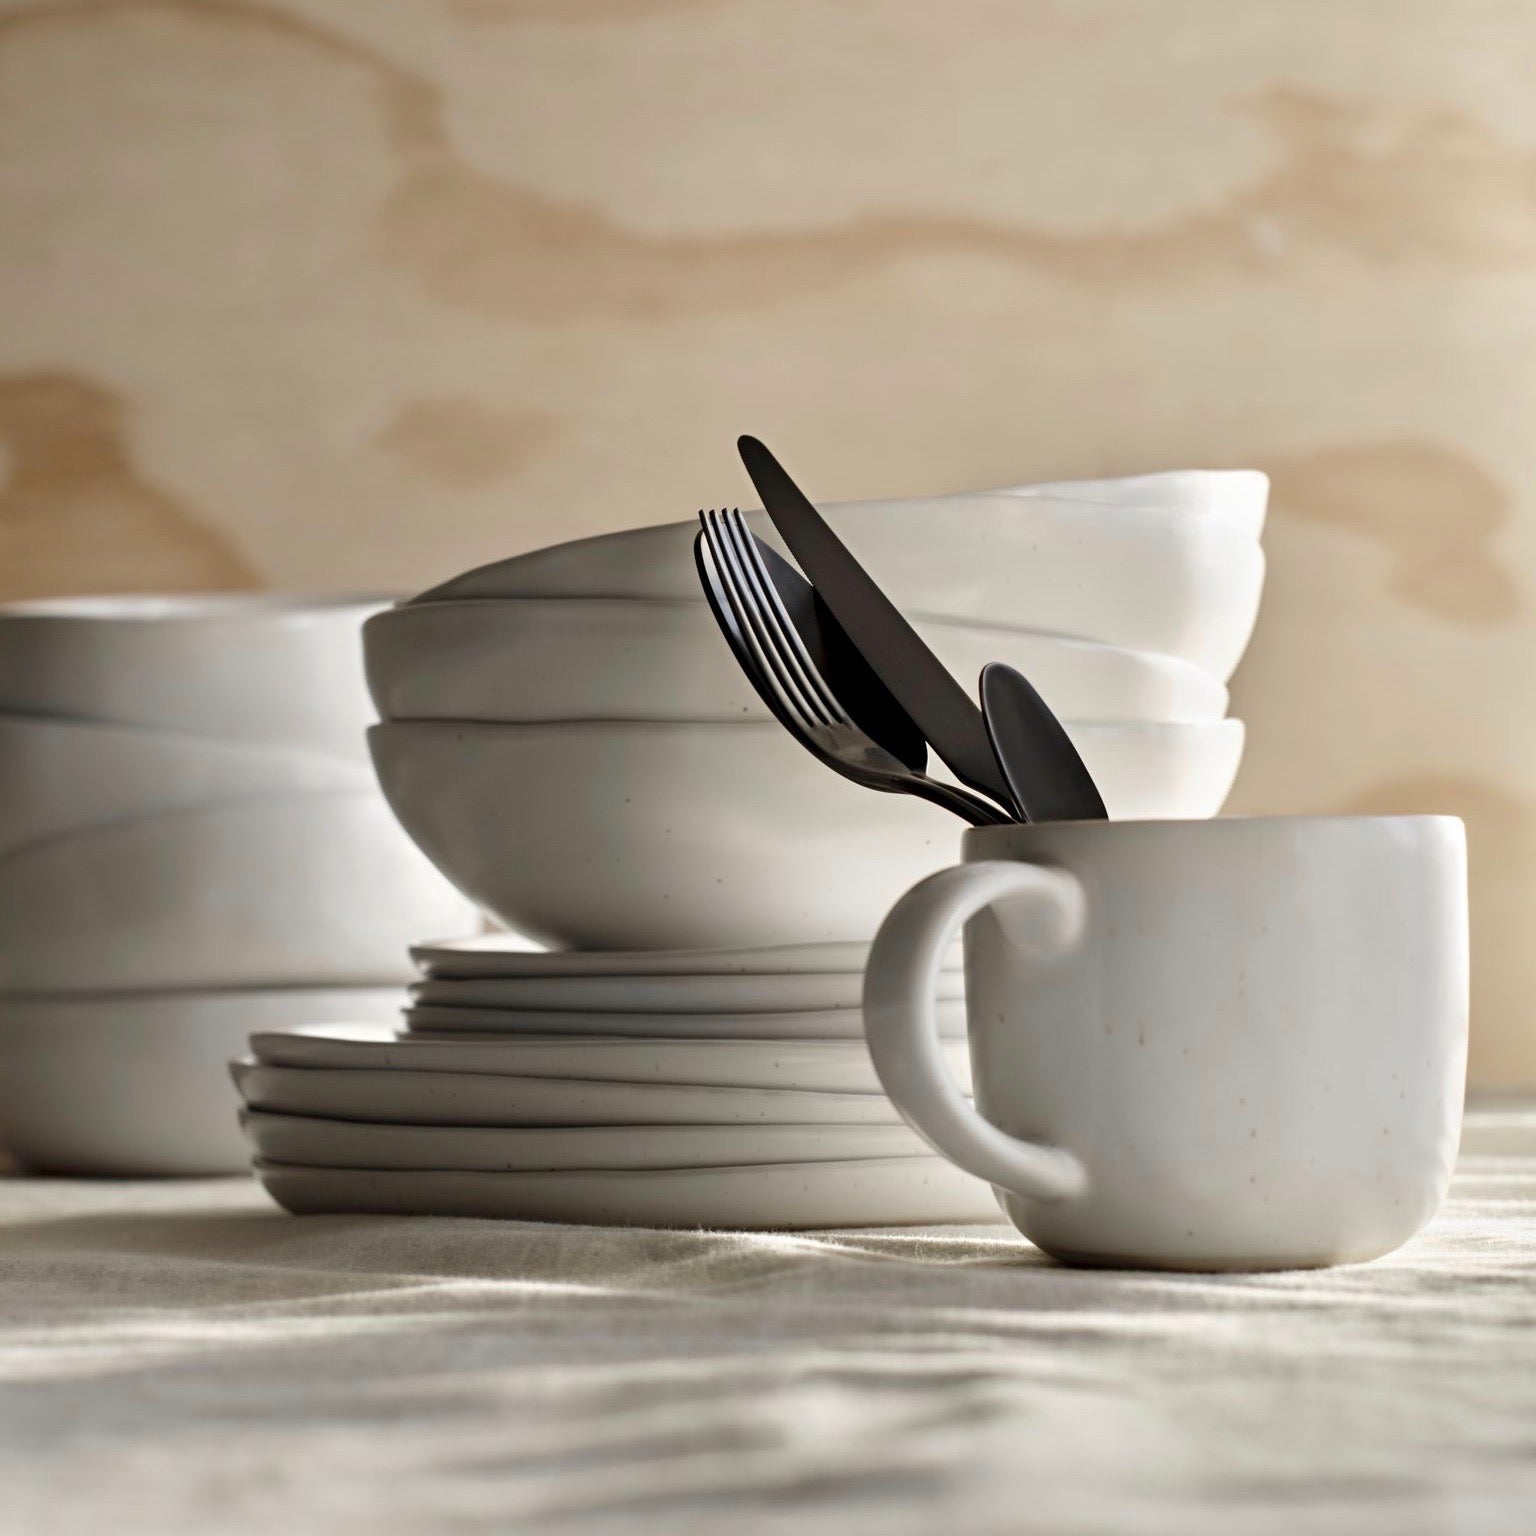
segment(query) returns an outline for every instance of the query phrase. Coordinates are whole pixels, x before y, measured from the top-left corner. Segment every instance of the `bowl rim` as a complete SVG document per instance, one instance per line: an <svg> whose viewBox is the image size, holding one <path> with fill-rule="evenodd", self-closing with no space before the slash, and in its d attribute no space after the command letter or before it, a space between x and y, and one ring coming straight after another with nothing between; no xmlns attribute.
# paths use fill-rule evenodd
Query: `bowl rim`
<svg viewBox="0 0 1536 1536"><path fill-rule="evenodd" d="M260 590L243 592L160 592L69 594L21 599L0 603L0 622L99 625L242 623L300 620L362 608L387 608L400 600L397 593L322 592L314 593Z"/></svg>

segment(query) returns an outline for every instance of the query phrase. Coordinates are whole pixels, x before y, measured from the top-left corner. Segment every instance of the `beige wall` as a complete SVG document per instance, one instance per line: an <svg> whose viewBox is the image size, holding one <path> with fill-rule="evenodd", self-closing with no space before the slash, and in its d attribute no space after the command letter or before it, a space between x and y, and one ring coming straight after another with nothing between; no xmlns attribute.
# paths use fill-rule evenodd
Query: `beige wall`
<svg viewBox="0 0 1536 1536"><path fill-rule="evenodd" d="M1164 0L1158 4L947 0L5 0L0 5L0 585L6 595L110 586L417 586L517 548L744 497L730 443L742 428L770 437L825 497L947 490L1025 478L1194 464L1260 464L1275 475L1268 607L1235 695L1253 739L1235 808L1447 808L1468 817L1477 884L1476 1078L1536 1083L1533 662L1536 658L1536 12L1514 0Z"/></svg>

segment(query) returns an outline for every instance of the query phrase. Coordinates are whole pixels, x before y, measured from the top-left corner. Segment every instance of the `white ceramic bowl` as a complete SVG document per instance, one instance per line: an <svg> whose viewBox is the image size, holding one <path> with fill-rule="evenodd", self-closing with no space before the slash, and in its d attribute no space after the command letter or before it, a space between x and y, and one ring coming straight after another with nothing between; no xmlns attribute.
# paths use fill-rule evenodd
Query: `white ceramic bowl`
<svg viewBox="0 0 1536 1536"><path fill-rule="evenodd" d="M961 825L954 817L912 797L876 793L847 782L810 757L776 724L573 723L533 725L426 722L377 725L369 736L384 792L405 828L445 874L506 924L558 947L650 949L868 939L895 898L917 879L956 859ZM1244 736L1241 722L1228 720L1201 725L1068 725L1114 816L1138 819L1210 816L1218 810L1236 773Z"/></svg>
<svg viewBox="0 0 1536 1536"><path fill-rule="evenodd" d="M1098 504L1058 497L997 493L964 497L829 505L826 517L889 596L912 617L942 616L977 624L1073 636L1131 649L1183 657L1225 682L1244 650L1256 616L1264 574L1264 556L1252 530L1213 513ZM700 589L691 551L697 525L678 523L614 533L546 548L479 568L419 595L418 602L483 598L581 596L697 599ZM770 542L778 542L762 513L753 513L748 522Z"/></svg>
<svg viewBox="0 0 1536 1536"><path fill-rule="evenodd" d="M375 783L367 762L154 730L34 716L0 714L0 855L59 834L221 801L285 794L368 789Z"/></svg>
<svg viewBox="0 0 1536 1536"><path fill-rule="evenodd" d="M410 977L409 943L423 933L466 925L473 909L404 838L376 790L235 802L151 817L32 845L0 862L0 992L57 992L214 987L372 984Z"/></svg>
<svg viewBox="0 0 1536 1536"><path fill-rule="evenodd" d="M398 989L350 988L97 996L79 999L0 998L0 1142L26 1166L47 1173L132 1176L217 1174L244 1171L250 1157L238 1125L238 1098L229 1081L227 1062L242 1052L251 1033L281 1031L307 1024L352 1021L388 1023L402 1002Z"/></svg>
<svg viewBox="0 0 1536 1536"><path fill-rule="evenodd" d="M723 641L704 601L549 598L408 604L376 615L363 627L368 679L375 703L385 720L454 719L491 721L652 720L728 721L771 718ZM1212 676L1186 660L1058 637L927 618L915 626L954 675L971 687L988 661L1008 662L1029 678L1058 716L1085 721L1199 721L1220 719L1228 706L1226 688Z"/></svg>
<svg viewBox="0 0 1536 1536"><path fill-rule="evenodd" d="M281 745L358 757L371 712L359 665L361 623L388 600L374 597L242 594L179 596L109 596L46 599L0 605L0 710L148 726L229 739Z"/></svg>
<svg viewBox="0 0 1536 1536"><path fill-rule="evenodd" d="M1002 488L1001 494L1050 498L1134 508L1162 508L1218 515L1224 522L1257 538L1264 528L1270 478L1261 470L1176 470L1114 478L1045 482Z"/></svg>

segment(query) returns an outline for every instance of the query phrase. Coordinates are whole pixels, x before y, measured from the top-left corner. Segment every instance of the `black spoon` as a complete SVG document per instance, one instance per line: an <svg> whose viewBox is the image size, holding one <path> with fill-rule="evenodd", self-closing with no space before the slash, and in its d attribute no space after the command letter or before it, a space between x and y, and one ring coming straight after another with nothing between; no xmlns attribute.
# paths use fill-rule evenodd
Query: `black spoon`
<svg viewBox="0 0 1536 1536"><path fill-rule="evenodd" d="M1108 815L1098 788L1063 726L1026 678L1004 663L990 663L980 673L980 696L987 732L996 757L1023 817L1027 822L1105 819Z"/></svg>

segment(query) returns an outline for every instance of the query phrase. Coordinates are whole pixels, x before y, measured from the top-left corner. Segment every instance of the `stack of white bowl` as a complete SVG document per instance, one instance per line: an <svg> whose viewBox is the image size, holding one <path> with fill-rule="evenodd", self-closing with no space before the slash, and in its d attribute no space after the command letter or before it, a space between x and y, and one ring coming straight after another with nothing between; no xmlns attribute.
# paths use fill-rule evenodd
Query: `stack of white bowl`
<svg viewBox="0 0 1536 1536"><path fill-rule="evenodd" d="M370 733L376 767L395 813L438 867L499 920L557 951L530 955L503 937L419 948L424 973L402 1037L260 1042L238 1072L266 1185L291 1210L388 1210L690 1224L806 1226L995 1217L988 1192L916 1144L879 1091L859 1040L862 948L903 889L956 856L960 824L930 804L856 788L808 756L763 709L718 634L694 576L692 524L670 524L566 544L480 568L371 619L364 630L369 682L383 722ZM826 509L831 523L957 675L970 684L987 661L1012 662L1064 719L1116 817L1199 817L1218 811L1239 764L1243 726L1226 718L1226 680L1248 640L1262 587L1263 475L1234 472L1178 474ZM950 978L949 1026L962 1031L958 972Z"/></svg>
<svg viewBox="0 0 1536 1536"><path fill-rule="evenodd" d="M360 666L360 626L379 600L215 596L64 598L0 606L0 1143L29 1167L51 1171L122 1174L207 1173L241 1168L245 1153L231 1109L223 1065L253 1029L282 1030L318 1020L392 1018L410 970L404 947L424 929L473 923L473 908L404 838L378 791L363 745L370 712Z"/></svg>
<svg viewBox="0 0 1536 1536"><path fill-rule="evenodd" d="M868 939L897 894L955 855L959 824L937 807L852 786L815 761L768 716L719 636L700 592L692 556L693 524L669 524L564 544L471 571L369 621L364 634L370 687L384 722L371 735L382 786L403 825L448 876L508 926L560 948L687 948ZM1204 817L1217 812L1239 766L1244 728L1226 716L1226 685L1255 621L1265 565L1259 542L1268 483L1257 471L1185 473L933 499L829 506L828 520L954 672L970 686L989 660L1018 666L1065 723L1117 818Z"/></svg>

